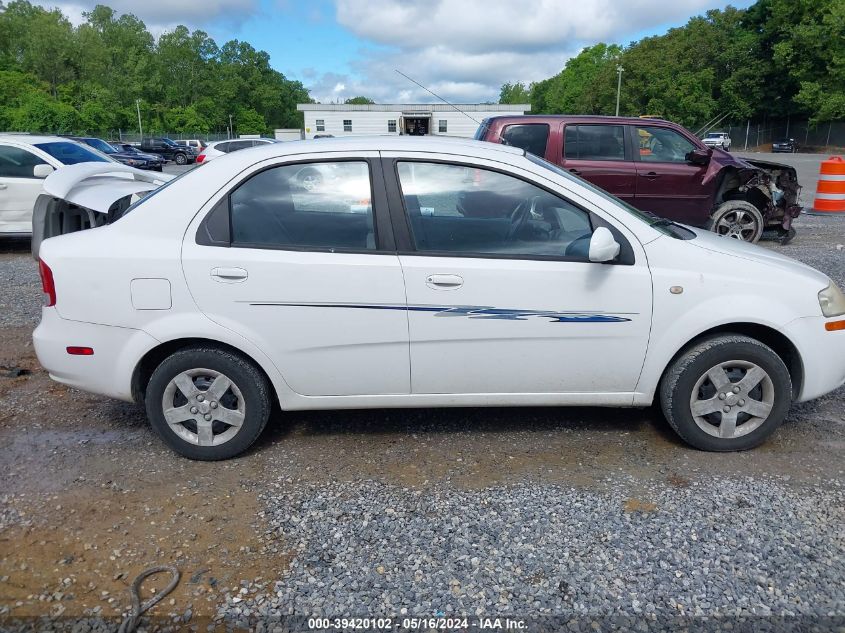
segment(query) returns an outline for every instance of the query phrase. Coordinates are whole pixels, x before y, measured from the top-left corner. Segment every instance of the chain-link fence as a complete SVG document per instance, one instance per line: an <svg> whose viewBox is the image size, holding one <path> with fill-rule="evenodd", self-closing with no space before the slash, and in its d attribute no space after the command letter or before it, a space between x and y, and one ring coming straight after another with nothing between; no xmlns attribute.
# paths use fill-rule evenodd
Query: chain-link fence
<svg viewBox="0 0 845 633"><path fill-rule="evenodd" d="M769 151L773 142L790 138L795 141L798 151L809 152L842 151L845 146L845 121L822 122L815 125L806 120L794 120L790 119L776 120L769 119L761 121L749 120L742 122L719 123L704 130L702 136L707 132L728 132L732 142L731 149L738 151L742 150L755 151ZM696 131L700 128L689 128Z"/></svg>

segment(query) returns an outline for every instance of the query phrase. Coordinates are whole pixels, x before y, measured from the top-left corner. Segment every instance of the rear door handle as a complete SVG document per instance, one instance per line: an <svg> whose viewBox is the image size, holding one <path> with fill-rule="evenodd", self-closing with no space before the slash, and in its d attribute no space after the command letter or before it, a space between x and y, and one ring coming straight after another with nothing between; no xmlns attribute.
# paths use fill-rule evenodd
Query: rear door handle
<svg viewBox="0 0 845 633"><path fill-rule="evenodd" d="M227 283L234 283L243 281L248 278L248 271L239 267L216 267L211 270L211 277L217 281Z"/></svg>
<svg viewBox="0 0 845 633"><path fill-rule="evenodd" d="M433 274L426 277L426 285L433 289L442 290L451 290L459 288L463 285L463 278L455 274Z"/></svg>
<svg viewBox="0 0 845 633"><path fill-rule="evenodd" d="M0 183L0 190L3 190L7 189L7 185L4 183Z"/></svg>

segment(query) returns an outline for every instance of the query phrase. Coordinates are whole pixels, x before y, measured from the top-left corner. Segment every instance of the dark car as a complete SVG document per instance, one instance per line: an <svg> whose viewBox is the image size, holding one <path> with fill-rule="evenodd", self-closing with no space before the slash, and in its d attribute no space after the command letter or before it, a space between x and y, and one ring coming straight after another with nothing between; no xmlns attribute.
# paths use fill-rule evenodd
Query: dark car
<svg viewBox="0 0 845 633"><path fill-rule="evenodd" d="M142 169L156 169L158 161L116 149L112 145L101 139L93 137L67 137L79 142L83 143L107 155L111 158L123 164ZM162 170L159 165L158 170Z"/></svg>
<svg viewBox="0 0 845 633"><path fill-rule="evenodd" d="M795 153L797 150L797 146L795 140L791 138L786 138L773 142L772 147L772 153Z"/></svg>
<svg viewBox="0 0 845 633"><path fill-rule="evenodd" d="M484 120L475 134L475 139L518 146L593 183L637 208L671 220L706 228L720 234L755 243L767 229L785 241L795 235L791 225L802 209L797 200L800 190L795 169L787 165L739 158L719 149L709 148L682 126L661 119L594 116L553 116L532 115L493 117Z"/></svg>
<svg viewBox="0 0 845 633"><path fill-rule="evenodd" d="M119 152L149 161L150 167L148 168L160 172L167 161L160 155L142 152L135 146L127 143L126 143L111 143L112 146Z"/></svg>
<svg viewBox="0 0 845 633"><path fill-rule="evenodd" d="M139 148L142 152L157 154L168 160L173 161L180 165L190 164L196 162L197 153L193 148L185 145L180 145L168 138L164 137L143 138Z"/></svg>

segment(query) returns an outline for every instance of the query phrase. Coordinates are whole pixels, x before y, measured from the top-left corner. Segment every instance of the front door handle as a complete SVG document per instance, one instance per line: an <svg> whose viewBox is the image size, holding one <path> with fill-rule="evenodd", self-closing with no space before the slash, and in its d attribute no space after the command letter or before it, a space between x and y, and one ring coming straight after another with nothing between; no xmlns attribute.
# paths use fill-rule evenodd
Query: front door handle
<svg viewBox="0 0 845 633"><path fill-rule="evenodd" d="M650 180L654 180L655 179L660 175L653 171L651 171L644 174L639 174L646 178Z"/></svg>
<svg viewBox="0 0 845 633"><path fill-rule="evenodd" d="M426 285L437 290L451 290L459 288L463 285L463 278L455 274L433 274L426 277Z"/></svg>
<svg viewBox="0 0 845 633"><path fill-rule="evenodd" d="M3 190L7 189L7 185L4 183L0 183L0 190Z"/></svg>
<svg viewBox="0 0 845 633"><path fill-rule="evenodd" d="M242 282L248 278L248 271L239 267L216 267L211 270L211 277L216 281L227 283L231 283Z"/></svg>
<svg viewBox="0 0 845 633"><path fill-rule="evenodd" d="M569 168L569 172L573 173L575 175L580 175L581 173L581 171L577 169L573 168Z"/></svg>

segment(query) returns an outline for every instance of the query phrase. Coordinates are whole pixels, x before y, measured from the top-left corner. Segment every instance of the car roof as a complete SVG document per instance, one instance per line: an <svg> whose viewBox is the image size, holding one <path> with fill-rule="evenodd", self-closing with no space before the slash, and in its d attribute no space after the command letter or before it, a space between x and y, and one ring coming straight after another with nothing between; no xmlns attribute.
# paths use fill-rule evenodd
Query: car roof
<svg viewBox="0 0 845 633"><path fill-rule="evenodd" d="M36 144L52 142L66 142L74 139L58 136L38 135L22 134L0 134L0 141L5 142L14 142L33 145Z"/></svg>
<svg viewBox="0 0 845 633"><path fill-rule="evenodd" d="M371 151L393 151L465 154L469 156L482 157L486 155L497 154L524 155L525 151L521 148L465 138L451 137L395 136L355 136L330 138L267 143L247 150L254 156L256 152L264 152L269 157L309 153Z"/></svg>
<svg viewBox="0 0 845 633"><path fill-rule="evenodd" d="M627 117L607 115L545 115L535 114L533 115L505 115L488 117L484 120L488 125L493 122L499 120L535 122L561 121L572 122L592 122L613 123L636 124L647 125L651 123L665 123L673 125L678 125L670 121L657 117Z"/></svg>

